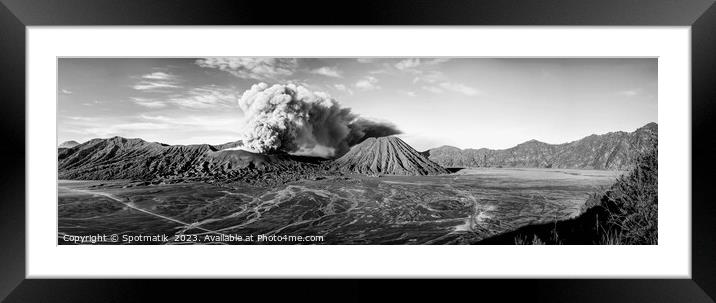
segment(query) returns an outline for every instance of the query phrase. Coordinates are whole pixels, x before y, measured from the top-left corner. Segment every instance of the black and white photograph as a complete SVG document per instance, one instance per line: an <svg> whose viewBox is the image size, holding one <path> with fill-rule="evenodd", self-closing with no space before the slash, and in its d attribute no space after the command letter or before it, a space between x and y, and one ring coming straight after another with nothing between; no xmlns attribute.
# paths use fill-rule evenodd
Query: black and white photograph
<svg viewBox="0 0 716 303"><path fill-rule="evenodd" d="M466 57L58 57L57 62L57 236L59 245L452 245L658 245L658 111L657 58L641 57L516 57L512 58Z"/></svg>
<svg viewBox="0 0 716 303"><path fill-rule="evenodd" d="M404 1L361 2L342 10L329 2L202 1L0 0L1 85L4 172L0 180L3 201L0 205L0 302L140 302L157 296L173 302L199 302L258 295L275 299L354 302L370 300L460 300L466 294L484 300L510 302L713 302L716 297L716 245L713 194L716 56L716 0L580 1Z"/></svg>

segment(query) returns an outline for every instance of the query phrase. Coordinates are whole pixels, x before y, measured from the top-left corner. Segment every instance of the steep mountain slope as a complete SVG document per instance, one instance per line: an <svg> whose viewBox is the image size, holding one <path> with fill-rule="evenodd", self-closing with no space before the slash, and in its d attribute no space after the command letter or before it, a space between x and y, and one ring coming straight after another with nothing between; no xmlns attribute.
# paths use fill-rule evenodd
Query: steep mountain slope
<svg viewBox="0 0 716 303"><path fill-rule="evenodd" d="M69 149L58 150L58 171L59 179L107 180L115 179L164 180L180 181L189 178L233 179L254 182L258 180L287 180L306 176L298 174L312 174L319 170L322 160L318 158L294 156L283 154L262 155L240 150L221 150L225 148L234 147L241 143L235 142L215 146L206 144L192 145L169 145L137 139L130 139L119 137L106 139L94 139ZM266 177L258 178L259 174Z"/></svg>
<svg viewBox="0 0 716 303"><path fill-rule="evenodd" d="M598 169L626 169L631 165L637 154L641 153L649 146L648 141L657 139L658 131L657 123L650 123L630 133L624 132L613 132L602 135L592 135L579 140L563 144L554 145L534 140L526 142L505 150L477 149L467 149L463 150L450 146L445 146L429 150L423 153L431 160L445 167L542 167L565 168Z"/></svg>
<svg viewBox="0 0 716 303"><path fill-rule="evenodd" d="M352 147L349 152L334 161L333 165L337 170L369 174L419 175L432 175L449 173L446 169L428 159L397 137L389 136L390 137L369 138L359 144Z"/></svg>

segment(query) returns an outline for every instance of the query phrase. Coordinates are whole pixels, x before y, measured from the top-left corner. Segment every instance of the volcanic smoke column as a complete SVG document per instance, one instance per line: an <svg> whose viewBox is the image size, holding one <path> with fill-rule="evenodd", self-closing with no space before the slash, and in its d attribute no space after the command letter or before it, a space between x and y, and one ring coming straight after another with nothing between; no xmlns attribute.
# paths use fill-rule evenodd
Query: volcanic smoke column
<svg viewBox="0 0 716 303"><path fill-rule="evenodd" d="M242 95L238 102L239 106L246 116L242 137L244 148L254 152L265 153L284 152L329 157L342 155L353 145L357 144L370 137L378 137L399 134L399 130L392 124L373 121L362 118L352 113L350 108L343 107L326 93L311 91L302 86L292 84L268 86L265 82L254 85Z"/></svg>

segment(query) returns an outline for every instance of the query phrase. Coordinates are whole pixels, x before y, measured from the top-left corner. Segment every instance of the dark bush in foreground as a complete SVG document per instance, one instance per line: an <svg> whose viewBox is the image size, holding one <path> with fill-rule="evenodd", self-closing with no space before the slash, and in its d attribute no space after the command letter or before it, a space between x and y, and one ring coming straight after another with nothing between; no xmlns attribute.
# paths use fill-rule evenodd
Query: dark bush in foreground
<svg viewBox="0 0 716 303"><path fill-rule="evenodd" d="M648 152L641 155L636 162L635 166L630 173L619 178L609 191L605 195L601 202L601 207L605 208L609 215L605 235L605 244L657 244L658 238L658 150L655 143L653 148Z"/></svg>
<svg viewBox="0 0 716 303"><path fill-rule="evenodd" d="M498 235L482 240L476 244L525 244L529 245L546 244L575 244L579 245L588 244L623 245L658 244L658 146L655 140L652 147L639 156L630 172L619 177L613 185L601 193L595 193L585 204L581 215L571 219L535 225L525 226L516 230Z"/></svg>

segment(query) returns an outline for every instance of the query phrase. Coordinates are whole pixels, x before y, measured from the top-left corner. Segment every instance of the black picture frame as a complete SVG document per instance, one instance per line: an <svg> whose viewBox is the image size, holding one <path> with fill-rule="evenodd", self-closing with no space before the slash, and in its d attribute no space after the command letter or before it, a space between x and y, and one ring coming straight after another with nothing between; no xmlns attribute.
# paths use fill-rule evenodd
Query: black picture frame
<svg viewBox="0 0 716 303"><path fill-rule="evenodd" d="M379 298L449 299L455 295L467 295L476 299L524 300L558 302L713 302L716 294L716 205L711 198L711 172L715 171L716 138L713 134L716 108L716 7L713 0L674 1L670 0L604 0L600 1L520 0L485 1L455 0L387 0L370 2L296 1L281 3L271 1L123 0L0 0L0 87L2 138L0 146L4 160L0 177L0 298L8 302L106 302L145 301L152 295L162 295L165 302L171 299L211 301L220 297L247 298L256 294L272 298L296 298L350 301L374 298L376 290L384 292ZM25 151L25 82L26 26L66 26L71 25L388 25L508 25L548 26L555 25L597 26L691 26L692 136L692 222L692 279L642 279L612 280L608 279L500 280L469 281L468 285L436 284L432 281L415 280L399 285L392 282L359 280L292 281L278 285L262 280L241 281L181 280L60 280L26 279L25 238L25 185L27 157ZM660 203L689 203L689 201L663 201Z"/></svg>

